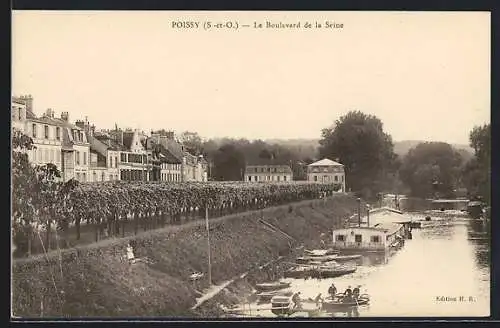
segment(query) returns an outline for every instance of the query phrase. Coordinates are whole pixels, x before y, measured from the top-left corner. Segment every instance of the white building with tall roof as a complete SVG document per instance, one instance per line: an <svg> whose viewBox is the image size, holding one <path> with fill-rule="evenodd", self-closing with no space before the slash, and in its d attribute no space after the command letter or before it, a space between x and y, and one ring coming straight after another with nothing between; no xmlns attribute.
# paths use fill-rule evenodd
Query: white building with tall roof
<svg viewBox="0 0 500 328"><path fill-rule="evenodd" d="M331 184L340 184L342 188L338 191L344 192L346 191L345 172L344 165L335 161L326 158L320 160L310 164L307 167L307 181L318 183Z"/></svg>

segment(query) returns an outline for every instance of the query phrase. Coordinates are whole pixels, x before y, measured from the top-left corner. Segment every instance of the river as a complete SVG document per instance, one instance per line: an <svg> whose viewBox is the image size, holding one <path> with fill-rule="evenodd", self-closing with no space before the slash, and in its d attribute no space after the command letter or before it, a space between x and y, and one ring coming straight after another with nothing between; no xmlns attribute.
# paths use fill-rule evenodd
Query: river
<svg viewBox="0 0 500 328"><path fill-rule="evenodd" d="M470 240L482 236L490 237L484 224L473 221L464 216L435 217L420 229L413 229L413 238L406 241L403 247L392 254L384 255L365 255L358 263L358 268L355 273L332 279L281 279L291 283L291 290L301 292L302 299L315 298L320 292L324 297L333 281L339 291L343 291L349 286L354 287L361 284L361 293L368 293L370 297L370 304L341 312L329 313L322 311L313 315L319 317L440 317L468 316L473 317L490 316L490 243L484 240ZM250 303L244 305L247 309L245 316L273 317L274 315L264 306ZM428 213L409 214L413 220L423 220ZM296 316L308 316L303 313Z"/></svg>

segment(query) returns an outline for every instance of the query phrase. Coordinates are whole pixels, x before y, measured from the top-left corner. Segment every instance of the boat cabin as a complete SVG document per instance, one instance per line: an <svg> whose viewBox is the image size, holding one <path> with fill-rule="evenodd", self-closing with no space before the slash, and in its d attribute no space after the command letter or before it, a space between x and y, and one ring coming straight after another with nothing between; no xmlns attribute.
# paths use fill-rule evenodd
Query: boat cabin
<svg viewBox="0 0 500 328"><path fill-rule="evenodd" d="M333 248L341 250L356 250L379 251L384 251L404 238L405 234L405 228L404 224L396 223L380 223L370 227L364 226L352 227L341 229L333 230Z"/></svg>
<svg viewBox="0 0 500 328"><path fill-rule="evenodd" d="M431 206L433 210L466 210L469 200L465 199L437 199L439 200L434 200L431 202Z"/></svg>

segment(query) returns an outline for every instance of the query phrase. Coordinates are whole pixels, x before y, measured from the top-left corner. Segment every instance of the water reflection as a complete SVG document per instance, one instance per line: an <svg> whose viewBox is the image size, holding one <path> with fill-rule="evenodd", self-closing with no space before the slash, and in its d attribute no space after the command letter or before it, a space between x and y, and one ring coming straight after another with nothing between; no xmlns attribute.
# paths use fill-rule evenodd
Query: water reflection
<svg viewBox="0 0 500 328"><path fill-rule="evenodd" d="M339 292L343 292L348 286L361 285L361 293L370 294L370 305L340 309L333 311L322 311L311 315L324 317L411 316L421 317L432 316L488 316L490 299L490 231L483 223L460 217L455 220L449 217L444 218L433 218L429 224L421 229L413 229L413 239L406 241L404 247L398 251L385 254L365 254L358 263L358 270L351 274L331 279L283 279L291 283L291 290L300 291L303 297L313 299L320 293L326 295L330 285L334 282ZM273 317L271 311L261 310L258 314ZM459 301L461 296L468 301ZM425 219L425 215L419 215Z"/></svg>

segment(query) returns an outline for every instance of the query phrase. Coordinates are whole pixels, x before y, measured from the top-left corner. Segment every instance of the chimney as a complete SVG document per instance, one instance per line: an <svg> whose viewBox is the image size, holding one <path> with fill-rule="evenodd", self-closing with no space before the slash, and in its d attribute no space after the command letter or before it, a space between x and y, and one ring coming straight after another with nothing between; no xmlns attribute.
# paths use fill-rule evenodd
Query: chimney
<svg viewBox="0 0 500 328"><path fill-rule="evenodd" d="M26 106L27 111L33 112L33 97L30 95L22 95L20 98L23 100Z"/></svg>
<svg viewBox="0 0 500 328"><path fill-rule="evenodd" d="M46 111L45 116L49 118L54 118L54 110L50 108L49 107Z"/></svg>
<svg viewBox="0 0 500 328"><path fill-rule="evenodd" d="M85 129L85 122L81 120L77 120L75 124L77 126L80 128Z"/></svg>
<svg viewBox="0 0 500 328"><path fill-rule="evenodd" d="M69 113L67 112L62 112L61 115L61 119L66 122L69 122Z"/></svg>

